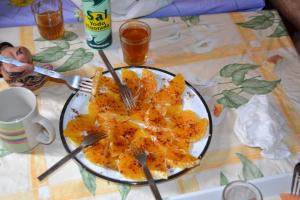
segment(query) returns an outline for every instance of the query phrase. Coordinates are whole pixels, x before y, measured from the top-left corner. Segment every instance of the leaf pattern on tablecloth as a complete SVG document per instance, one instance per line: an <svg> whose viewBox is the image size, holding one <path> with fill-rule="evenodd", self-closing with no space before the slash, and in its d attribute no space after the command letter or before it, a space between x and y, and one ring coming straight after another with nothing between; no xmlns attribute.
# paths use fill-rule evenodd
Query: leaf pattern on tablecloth
<svg viewBox="0 0 300 200"><path fill-rule="evenodd" d="M248 99L242 96L237 93L236 93L232 91L224 90L222 91L223 97L218 99L217 102L218 104L222 104L224 107L233 108L237 108L242 105L247 103L248 101Z"/></svg>
<svg viewBox="0 0 300 200"><path fill-rule="evenodd" d="M188 26L186 27L196 26L194 25L199 25L200 21L200 17L198 16L181 16L180 19L182 21ZM170 17L162 17L160 18L156 18L159 20L165 22L169 22L171 18ZM175 22L173 17L172 20L173 18L173 22Z"/></svg>
<svg viewBox="0 0 300 200"><path fill-rule="evenodd" d="M179 18L184 22L185 22L185 24L189 27L194 25L198 25L200 21L200 17L198 16L183 16Z"/></svg>
<svg viewBox="0 0 300 200"><path fill-rule="evenodd" d="M58 46L53 46L55 47L50 47L34 55L33 56L33 60L37 62L44 63L50 63L58 60L62 58L66 55L66 53L62 48Z"/></svg>
<svg viewBox="0 0 300 200"><path fill-rule="evenodd" d="M91 192L95 197L96 187L96 179L95 175L92 174L87 171L81 167L79 168L82 179L84 183L84 184L90 193Z"/></svg>
<svg viewBox="0 0 300 200"><path fill-rule="evenodd" d="M50 64L59 60L65 57L66 56L70 56L64 62L61 66L57 67L55 70L60 72L64 72L80 68L81 67L92 60L94 56L94 52L90 52L83 48L73 49L70 47L74 44L78 44L76 43L71 44L70 42L75 40L79 37L76 33L69 31L65 31L64 35L59 39L58 40L48 41L50 43L56 45L44 48L44 50L33 55L33 61L43 63L50 63ZM44 39L40 37L40 38L35 39L36 42L46 42L47 40Z"/></svg>
<svg viewBox="0 0 300 200"><path fill-rule="evenodd" d="M228 179L223 172L220 172L220 184L221 186L226 185L230 182L229 181Z"/></svg>
<svg viewBox="0 0 300 200"><path fill-rule="evenodd" d="M244 63L243 64L239 63L232 63L234 64L229 64L222 67L219 73L221 78L228 78L232 80L225 84L233 84L233 88L225 89L218 93L214 95L220 97L216 100L216 104L214 106L214 116L217 118L225 107L230 108L234 108L236 109L241 106L247 103L251 97L251 95L258 95L267 94L277 87L281 80L274 80L270 81L258 79L258 77L253 77L247 78L246 76L249 71L256 70L259 66L259 65Z"/></svg>
<svg viewBox="0 0 300 200"><path fill-rule="evenodd" d="M240 153L236 153L237 156L240 160L242 164L242 177L239 177L246 181L249 180L264 177L264 176L260 169L250 160L247 157Z"/></svg>
<svg viewBox="0 0 300 200"><path fill-rule="evenodd" d="M160 17L156 19L166 22L167 22L171 19L168 17Z"/></svg>
<svg viewBox="0 0 300 200"><path fill-rule="evenodd" d="M260 169L250 160L247 157L240 153L236 153L237 157L238 157L242 164L242 173L240 174L238 174L238 179L246 181L258 178L264 177L264 176ZM220 175L220 184L221 186L226 185L230 182L229 180L221 170Z"/></svg>
<svg viewBox="0 0 300 200"><path fill-rule="evenodd" d="M278 84L282 80L269 81L254 79L250 79L246 80L241 83L242 91L247 93L250 94L266 94L271 92Z"/></svg>
<svg viewBox="0 0 300 200"><path fill-rule="evenodd" d="M282 21L280 21L280 22L277 26L275 30L269 37L277 37L288 36L288 33Z"/></svg>
<svg viewBox="0 0 300 200"><path fill-rule="evenodd" d="M118 187L119 192L121 196L121 200L126 200L129 193L131 189L132 188L128 185L123 184L119 184Z"/></svg>
<svg viewBox="0 0 300 200"><path fill-rule="evenodd" d="M233 63L235 64L230 64L223 67L220 71L220 75L225 78L232 77L232 82L236 85L237 85L241 84L244 80L245 76L248 71L253 70L259 67L259 65L249 64L243 64Z"/></svg>
<svg viewBox="0 0 300 200"><path fill-rule="evenodd" d="M274 19L275 15L271 12L268 11L264 12L258 12L260 15L255 16L251 19L248 21L240 23L236 23L239 25L245 28L248 28L256 30L266 29L272 26L274 22Z"/></svg>
<svg viewBox="0 0 300 200"><path fill-rule="evenodd" d="M78 66L81 66L85 64L86 63L90 62L93 58L94 54L90 52L88 52L84 49L82 48L81 48L74 50L71 56L71 57L68 58L60 67L56 69L56 71L61 72L69 71L78 68Z"/></svg>
<svg viewBox="0 0 300 200"><path fill-rule="evenodd" d="M252 16L251 19L245 22L241 22L236 24L244 28L247 28L255 30L263 30L276 26L276 28L272 34L267 37L277 37L288 36L288 32L287 32L285 27L279 16L274 14L273 11L267 11L263 10L265 11L258 11L256 16Z"/></svg>

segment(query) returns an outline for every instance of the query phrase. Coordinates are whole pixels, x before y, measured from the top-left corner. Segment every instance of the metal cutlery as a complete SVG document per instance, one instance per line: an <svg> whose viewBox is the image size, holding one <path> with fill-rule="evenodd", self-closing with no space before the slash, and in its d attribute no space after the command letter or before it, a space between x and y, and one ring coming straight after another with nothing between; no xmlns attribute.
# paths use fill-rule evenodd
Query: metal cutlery
<svg viewBox="0 0 300 200"><path fill-rule="evenodd" d="M119 92L120 90L121 97L127 109L129 110L135 107L135 102L132 94L130 90L126 85L122 83L114 69L107 58L105 54L102 50L98 50L98 52L100 56L104 62L106 66L110 72L112 76L116 82L119 88Z"/></svg>
<svg viewBox="0 0 300 200"><path fill-rule="evenodd" d="M162 198L155 182L147 165L147 155L145 151L141 149L137 148L134 148L133 150L134 156L138 161L142 167L142 168L147 179L152 192L156 200L162 200Z"/></svg>
<svg viewBox="0 0 300 200"><path fill-rule="evenodd" d="M300 162L299 162L295 165L294 169L292 181L291 188L291 192L289 192L293 195L300 196L300 184L299 186L300 178Z"/></svg>
<svg viewBox="0 0 300 200"><path fill-rule="evenodd" d="M92 87L93 83L92 84L92 79L84 77L78 76L80 75L70 76L64 76L63 74L56 72L52 70L49 70L39 66L34 66L34 72L48 76L56 79L60 79L65 81L71 88L77 90L77 89L81 91L90 93L92 91ZM4 56L0 55L0 61L8 64L12 64L21 67L19 66L23 66L25 63L20 62L17 60Z"/></svg>
<svg viewBox="0 0 300 200"><path fill-rule="evenodd" d="M75 149L69 154L60 160L37 178L41 181L57 169L61 166L66 162L72 158L82 150L87 147L97 142L98 141L107 137L107 135L103 133L92 133L94 134L90 134L84 137L83 141L80 146Z"/></svg>

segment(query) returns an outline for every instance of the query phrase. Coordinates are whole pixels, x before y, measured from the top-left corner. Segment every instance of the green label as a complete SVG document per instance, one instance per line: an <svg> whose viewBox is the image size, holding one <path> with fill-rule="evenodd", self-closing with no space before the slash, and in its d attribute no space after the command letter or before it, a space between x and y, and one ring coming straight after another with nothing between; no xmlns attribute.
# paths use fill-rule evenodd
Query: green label
<svg viewBox="0 0 300 200"><path fill-rule="evenodd" d="M86 36L87 40L87 44L92 48L95 49L103 49L111 45L112 41L111 18L110 0L83 0L84 16L84 23Z"/></svg>

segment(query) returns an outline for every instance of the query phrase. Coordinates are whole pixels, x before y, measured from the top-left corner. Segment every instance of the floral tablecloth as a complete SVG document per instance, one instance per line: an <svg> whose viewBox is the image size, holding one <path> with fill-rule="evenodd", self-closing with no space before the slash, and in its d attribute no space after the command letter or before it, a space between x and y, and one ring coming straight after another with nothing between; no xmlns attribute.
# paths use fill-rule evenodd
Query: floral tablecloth
<svg viewBox="0 0 300 200"><path fill-rule="evenodd" d="M143 19L152 27L152 34L150 52L146 65L165 69L174 73L182 73L189 82L202 94L210 108L213 118L213 136L209 147L200 165L179 178L162 183L158 185L163 197L169 197L219 186L238 179L248 180L291 172L295 163L299 160L300 144L299 136L300 132L300 90L299 86L300 78L300 65L299 58L277 12L273 11L258 12L232 13L227 14L184 17ZM128 186L111 182L98 178L79 167L75 161L70 161L46 180L42 182L38 181L37 176L55 163L66 154L59 135L59 118L65 102L72 92L66 85L48 80L44 86L35 92L38 98L40 113L51 121L56 128L57 139L50 145L39 145L30 152L21 154L9 153L0 147L0 199L123 199L153 199L150 189L145 186ZM0 38L16 44L27 46L34 54L35 61L42 63L50 63L56 66L56 70L69 75L76 74L87 76L93 76L96 67L104 67L102 61L94 50L87 47L82 24L69 24L65 26L67 31L61 40L53 42L41 40L36 27L21 27L0 29ZM284 140L292 154L287 158L279 160L272 160L261 157L261 149L247 147L240 142L235 135L233 129L236 117L236 110L245 105L256 95L267 95L276 110L284 119L283 127ZM118 35L118 29L121 23L113 23L113 43L105 52L114 67L124 66ZM4 81L0 80L0 89L8 87ZM233 76L232 69L245 69ZM247 87L244 82L252 82Z"/></svg>

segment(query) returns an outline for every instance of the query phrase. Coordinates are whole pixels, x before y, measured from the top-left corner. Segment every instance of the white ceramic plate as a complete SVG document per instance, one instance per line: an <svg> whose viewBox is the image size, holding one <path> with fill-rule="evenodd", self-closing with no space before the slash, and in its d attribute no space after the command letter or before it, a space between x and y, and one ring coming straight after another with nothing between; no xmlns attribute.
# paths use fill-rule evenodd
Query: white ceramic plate
<svg viewBox="0 0 300 200"><path fill-rule="evenodd" d="M209 126L205 135L201 140L193 144L191 151L191 155L201 158L203 157L209 145L211 139L212 133L212 122L210 114L208 107L205 102L201 95L186 81L186 88L183 94L183 109L186 110L188 109L193 111L200 117L209 119ZM60 118L60 135L64 146L68 152L72 151L75 147L69 140L64 137L63 131L66 127L69 120L73 119L77 115L78 115L77 111L81 114L87 113L87 107L89 100L90 96L84 93L78 92L71 95L65 104ZM147 181L140 181L128 179L121 174L117 171L102 167L96 165L87 160L81 151L75 158L78 163L87 170L91 173L98 176L111 181L128 184L147 184ZM158 84L158 88L161 88L167 81L172 79L175 75L171 73L164 70L150 67L144 67L126 67L134 71L139 75L141 75L144 68L146 68L155 74ZM156 182L161 182L169 180L179 176L188 171L190 169L176 169L178 168L169 170L169 175L168 179L164 179L156 180ZM115 68L116 71L120 76L121 68ZM104 75L111 77L111 76L108 72L104 72Z"/></svg>

